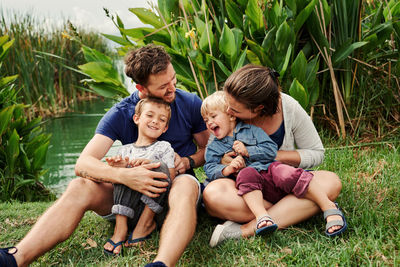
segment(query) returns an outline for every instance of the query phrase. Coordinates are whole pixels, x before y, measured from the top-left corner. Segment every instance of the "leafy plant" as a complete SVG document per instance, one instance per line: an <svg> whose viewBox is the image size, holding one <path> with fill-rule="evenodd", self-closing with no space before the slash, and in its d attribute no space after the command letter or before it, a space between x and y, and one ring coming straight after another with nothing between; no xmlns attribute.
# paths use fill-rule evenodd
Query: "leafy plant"
<svg viewBox="0 0 400 267"><path fill-rule="evenodd" d="M6 76L1 71L0 78L0 188L1 193L0 200L5 201L12 199L16 199L25 201L44 200L48 200L55 197L40 183L39 178L46 171L41 168L45 162L46 155L51 135L42 133L40 117L29 121L25 115L25 109L29 106L19 103L18 92L15 85L18 75ZM8 35L0 37L0 67L2 66L5 58L14 42L14 40L10 40Z"/></svg>
<svg viewBox="0 0 400 267"><path fill-rule="evenodd" d="M151 10L143 8L134 8L128 9L147 26L130 29L126 29L120 17L106 12L120 32L120 36L103 35L111 40L120 44L118 51L122 57L129 49L151 43L162 45L172 57L180 87L199 94L202 98L219 89L230 74L244 65L249 63L271 67L279 72L283 90L293 96L306 110L310 110L318 101L328 106L328 110L335 110L337 121L332 120L339 136L346 137L346 115L351 131L355 133L357 127L350 116L355 116L360 109L352 108L353 112L347 112L350 107L362 97L366 96L367 87L356 86L359 81L356 74L368 75L364 69L382 63L384 70L389 62L389 70L382 73L389 73L389 80L396 79L398 87L399 82L391 72L400 71L398 52L394 45L398 43L400 30L399 20L400 6L395 0L391 0L386 6L382 4L377 9L367 9L363 7L363 1L297 0L280 1L276 0L226 0L216 1L171 0L158 2L158 6L153 6ZM391 71L391 61L395 66L395 70ZM391 97L397 106L396 97ZM371 13L364 15L365 10ZM391 114L395 119L397 114ZM103 91L109 90L104 86ZM393 104L388 107L389 111Z"/></svg>

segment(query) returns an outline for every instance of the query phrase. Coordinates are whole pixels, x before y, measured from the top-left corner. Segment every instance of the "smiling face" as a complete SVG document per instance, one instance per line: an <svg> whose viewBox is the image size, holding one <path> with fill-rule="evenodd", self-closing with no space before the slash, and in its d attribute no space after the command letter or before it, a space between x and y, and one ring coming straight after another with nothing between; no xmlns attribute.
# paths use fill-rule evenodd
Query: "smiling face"
<svg viewBox="0 0 400 267"><path fill-rule="evenodd" d="M170 113L167 106L163 104L150 102L149 103L145 103L142 107L141 113L135 114L133 118L134 122L138 125L139 137L136 143L140 142L142 146L144 141L146 143L151 143L155 141L158 137L168 129L168 124Z"/></svg>
<svg viewBox="0 0 400 267"><path fill-rule="evenodd" d="M216 109L209 111L205 117L204 115L204 120L208 129L210 133L216 136L216 138L221 139L227 136L233 136L233 131L236 125L236 118L219 109Z"/></svg>
<svg viewBox="0 0 400 267"><path fill-rule="evenodd" d="M155 74L151 74L148 79L146 86L141 85L137 84L136 86L138 90L139 90L143 97L153 97L163 99L166 103L171 103L175 100L176 83L177 83L175 71L171 63L170 63L165 71Z"/></svg>

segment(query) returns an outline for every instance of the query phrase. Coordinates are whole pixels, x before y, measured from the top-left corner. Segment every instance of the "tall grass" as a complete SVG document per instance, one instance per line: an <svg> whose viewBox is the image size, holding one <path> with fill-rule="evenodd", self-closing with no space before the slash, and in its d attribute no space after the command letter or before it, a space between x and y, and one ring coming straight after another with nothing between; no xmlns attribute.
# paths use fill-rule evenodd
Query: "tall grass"
<svg viewBox="0 0 400 267"><path fill-rule="evenodd" d="M0 10L0 35L9 35L11 39L15 39L14 45L10 52L7 60L4 64L3 69L8 75L19 73L19 77L17 86L23 88L20 92L23 97L23 102L31 105L31 116L39 115L46 116L66 111L72 107L80 99L95 96L81 87L80 80L85 77L65 67L68 66L75 68L80 64L85 62L83 56L80 51L80 44L71 40L66 36L70 35L71 30L67 20L60 26L48 24L46 20L33 14L24 13L20 13L13 11ZM109 50L105 40L97 33L93 31L84 29L78 29L82 42L101 51L109 54Z"/></svg>

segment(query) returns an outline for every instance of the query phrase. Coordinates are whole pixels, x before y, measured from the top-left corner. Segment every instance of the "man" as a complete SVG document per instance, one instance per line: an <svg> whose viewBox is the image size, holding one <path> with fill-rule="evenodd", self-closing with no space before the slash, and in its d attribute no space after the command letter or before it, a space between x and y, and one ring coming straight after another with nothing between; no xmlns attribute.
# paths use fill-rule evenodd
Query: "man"
<svg viewBox="0 0 400 267"><path fill-rule="evenodd" d="M109 110L99 123L94 136L85 147L76 163L75 172L80 178L73 179L64 193L40 218L23 240L14 248L0 250L0 263L8 264L15 263L19 266L26 266L38 257L51 249L57 244L67 239L75 230L86 211L91 210L102 216L110 215L113 202L113 183L123 184L149 197L156 197L165 190L168 183L153 178L167 178L165 174L152 171L160 163L152 163L132 168L114 168L101 161L116 139L125 144L135 142L137 137L137 129L132 119L136 103L141 99L150 96L160 98L171 104L171 121L168 129L159 139L169 141L176 152L175 167L177 174L171 188L169 198L169 212L162 227L158 253L154 261L148 266L174 266L177 262L194 234L196 223L196 204L200 196L200 184L193 175L193 168L203 164L205 147L209 136L200 113L201 100L193 94L175 88L176 84L176 74L170 61L170 57L162 47L148 45L129 53L125 60L126 66L125 73L135 81L138 91L136 91ZM143 227L141 232L146 233L147 229Z"/></svg>

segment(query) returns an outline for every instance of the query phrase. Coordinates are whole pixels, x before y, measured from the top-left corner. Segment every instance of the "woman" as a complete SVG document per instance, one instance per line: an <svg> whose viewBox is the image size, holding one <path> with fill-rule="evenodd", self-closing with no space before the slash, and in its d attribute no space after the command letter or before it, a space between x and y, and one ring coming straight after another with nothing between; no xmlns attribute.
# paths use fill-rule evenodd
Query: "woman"
<svg viewBox="0 0 400 267"><path fill-rule="evenodd" d="M277 77L278 73L266 67L250 65L246 65L231 75L225 83L224 89L229 107L228 112L237 118L261 128L277 143L279 150L275 160L300 168L312 168L322 163L324 156L324 149L320 138L310 118L298 102L288 95L281 93ZM220 178L208 184L203 193L203 198L207 211L211 215L228 221L222 225L218 225L214 231L209 245L214 246L228 239L246 237L253 235L256 228L256 219L245 203L242 197L238 196L234 180L226 178ZM305 220L309 218L320 211L317 205L310 200L297 198L293 195L289 194L274 204L264 201L265 207L279 228L285 228ZM341 183L337 175L328 171L313 171L314 178L332 201L336 199L341 190ZM232 151L223 158L222 164L228 164L234 155ZM341 216L329 216L326 221L341 220ZM336 229L329 229L328 232L332 232Z"/></svg>

